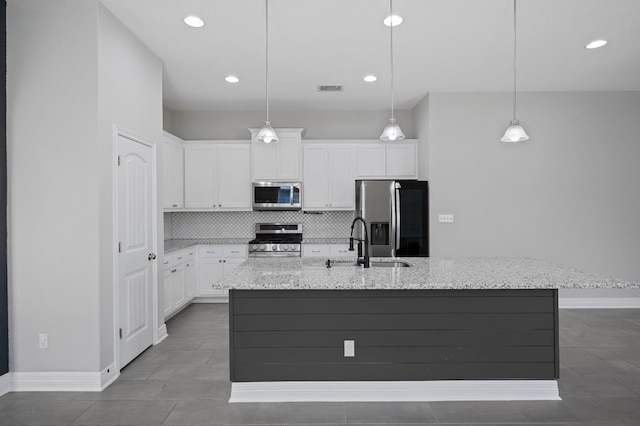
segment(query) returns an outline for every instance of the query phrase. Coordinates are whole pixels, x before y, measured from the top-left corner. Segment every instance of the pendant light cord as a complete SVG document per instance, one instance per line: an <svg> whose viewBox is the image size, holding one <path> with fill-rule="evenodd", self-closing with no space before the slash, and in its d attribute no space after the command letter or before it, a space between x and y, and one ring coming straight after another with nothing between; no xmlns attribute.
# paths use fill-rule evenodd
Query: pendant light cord
<svg viewBox="0 0 640 426"><path fill-rule="evenodd" d="M516 90L517 72L516 68L517 60L517 38L516 15L516 0L514 0L513 5L513 27L514 35L513 58L513 118L514 122L517 118L516 111Z"/></svg>
<svg viewBox="0 0 640 426"><path fill-rule="evenodd" d="M266 72L265 71L266 78L265 86L266 98L266 121L269 122L269 7L268 0L265 0L265 28L266 38L265 36L266 48L265 66Z"/></svg>
<svg viewBox="0 0 640 426"><path fill-rule="evenodd" d="M391 96L391 119L394 119L394 71L393 56L394 58L393 49L393 25L394 27L393 20L393 0L390 0L390 60L390 64Z"/></svg>

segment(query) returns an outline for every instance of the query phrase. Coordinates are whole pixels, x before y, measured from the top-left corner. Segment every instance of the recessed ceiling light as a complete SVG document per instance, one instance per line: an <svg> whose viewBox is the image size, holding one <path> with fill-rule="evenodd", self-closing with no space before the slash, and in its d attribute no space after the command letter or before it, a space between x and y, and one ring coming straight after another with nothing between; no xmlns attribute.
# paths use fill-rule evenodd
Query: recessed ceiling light
<svg viewBox="0 0 640 426"><path fill-rule="evenodd" d="M398 15L387 16L383 21L384 25L389 26L396 26L400 25L403 21L402 17Z"/></svg>
<svg viewBox="0 0 640 426"><path fill-rule="evenodd" d="M196 16L187 16L184 20L185 24L186 24L191 27L195 28L199 28L204 26L204 21L200 18Z"/></svg>
<svg viewBox="0 0 640 426"><path fill-rule="evenodd" d="M226 77L225 76L225 80L230 83L235 83L239 82L239 80L236 76L230 75Z"/></svg>
<svg viewBox="0 0 640 426"><path fill-rule="evenodd" d="M599 48L607 44L607 41L605 40L596 40L591 42L585 46L588 49L594 49Z"/></svg>
<svg viewBox="0 0 640 426"><path fill-rule="evenodd" d="M365 82L375 82L377 79L378 78L374 75L368 75L363 78Z"/></svg>

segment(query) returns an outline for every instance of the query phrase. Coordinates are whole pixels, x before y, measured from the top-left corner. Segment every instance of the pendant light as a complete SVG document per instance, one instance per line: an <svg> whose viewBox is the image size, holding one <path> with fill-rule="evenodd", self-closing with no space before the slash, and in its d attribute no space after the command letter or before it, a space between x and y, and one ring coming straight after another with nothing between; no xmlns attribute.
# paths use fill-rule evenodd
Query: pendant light
<svg viewBox="0 0 640 426"><path fill-rule="evenodd" d="M258 132L255 138L255 142L268 143L276 143L280 141L275 131L271 126L269 119L269 82L268 73L269 69L268 65L269 51L269 28L268 24L269 18L268 0L265 0L265 28L266 38L265 36L266 44L265 67L265 81L266 103L266 120L263 127Z"/></svg>
<svg viewBox="0 0 640 426"><path fill-rule="evenodd" d="M516 85L517 43L516 14L516 0L513 0L513 18L514 40L513 65L513 120L511 120L510 124L501 140L503 142L522 142L528 140L529 138L522 126L520 126L519 121L516 117Z"/></svg>
<svg viewBox="0 0 640 426"><path fill-rule="evenodd" d="M405 137L400 127L396 122L394 115L394 93L393 58L393 21L391 21L389 26L390 30L390 63L391 97L391 116L380 137L380 140L385 141L396 141L403 140ZM390 16L393 16L393 0L389 0Z"/></svg>

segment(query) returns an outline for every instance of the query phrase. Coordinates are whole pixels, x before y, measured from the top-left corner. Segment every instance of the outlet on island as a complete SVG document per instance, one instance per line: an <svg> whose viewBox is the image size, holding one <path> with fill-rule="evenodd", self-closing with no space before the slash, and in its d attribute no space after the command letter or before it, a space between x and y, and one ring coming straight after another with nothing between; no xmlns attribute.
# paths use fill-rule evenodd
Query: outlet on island
<svg viewBox="0 0 640 426"><path fill-rule="evenodd" d="M355 357L355 341L353 340L344 340L344 357Z"/></svg>

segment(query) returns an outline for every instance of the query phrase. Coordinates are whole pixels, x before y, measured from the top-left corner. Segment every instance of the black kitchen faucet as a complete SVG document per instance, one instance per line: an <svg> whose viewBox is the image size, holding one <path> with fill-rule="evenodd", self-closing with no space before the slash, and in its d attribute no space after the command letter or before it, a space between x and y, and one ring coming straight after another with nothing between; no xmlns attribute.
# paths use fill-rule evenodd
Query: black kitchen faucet
<svg viewBox="0 0 640 426"><path fill-rule="evenodd" d="M357 263L362 265L366 268L370 268L369 245L369 240L367 226L366 221L362 218L358 216L354 218L351 227L351 233L349 241L349 251L354 251L354 240L359 241L358 248L358 254ZM353 233L355 224L358 220L362 222L364 229L364 239L356 238L353 237ZM364 242L364 255L363 259L360 258L362 254L362 248L361 243Z"/></svg>

